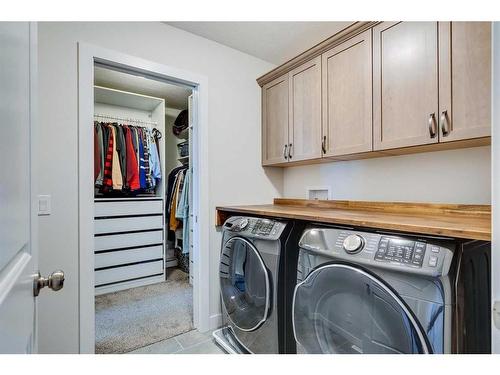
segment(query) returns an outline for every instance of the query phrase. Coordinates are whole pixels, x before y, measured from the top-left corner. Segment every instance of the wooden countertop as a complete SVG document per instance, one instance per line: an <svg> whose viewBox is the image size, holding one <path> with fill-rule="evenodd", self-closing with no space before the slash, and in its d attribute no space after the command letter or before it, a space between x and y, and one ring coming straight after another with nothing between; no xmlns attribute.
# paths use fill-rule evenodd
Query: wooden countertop
<svg viewBox="0 0 500 375"><path fill-rule="evenodd" d="M241 206L217 207L216 225L221 226L227 218L236 214L248 214L268 217L294 219L314 222L356 226L421 234L434 235L456 238L482 240L491 241L491 205L483 205L439 204L387 202L345 201L316 201L296 199L275 199L274 204Z"/></svg>

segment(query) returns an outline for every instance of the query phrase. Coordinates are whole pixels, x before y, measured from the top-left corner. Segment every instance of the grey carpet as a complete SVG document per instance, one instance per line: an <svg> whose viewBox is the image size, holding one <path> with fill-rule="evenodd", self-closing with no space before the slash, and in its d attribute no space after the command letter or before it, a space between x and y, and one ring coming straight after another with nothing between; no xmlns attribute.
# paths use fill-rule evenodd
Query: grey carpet
<svg viewBox="0 0 500 375"><path fill-rule="evenodd" d="M96 340L95 353L125 353L169 338L194 329L192 319L193 314L192 297L192 288L189 284L188 275L179 269L169 270L167 281L160 283L97 296L95 300Z"/></svg>

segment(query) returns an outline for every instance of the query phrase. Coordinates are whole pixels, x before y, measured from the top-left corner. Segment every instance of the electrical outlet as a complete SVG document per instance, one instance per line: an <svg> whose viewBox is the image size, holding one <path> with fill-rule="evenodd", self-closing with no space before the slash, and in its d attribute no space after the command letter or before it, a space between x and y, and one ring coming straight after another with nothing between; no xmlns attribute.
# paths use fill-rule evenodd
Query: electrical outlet
<svg viewBox="0 0 500 375"><path fill-rule="evenodd" d="M306 190L306 199L311 200L331 200L332 196L331 187L327 186L321 186L319 187L307 187Z"/></svg>

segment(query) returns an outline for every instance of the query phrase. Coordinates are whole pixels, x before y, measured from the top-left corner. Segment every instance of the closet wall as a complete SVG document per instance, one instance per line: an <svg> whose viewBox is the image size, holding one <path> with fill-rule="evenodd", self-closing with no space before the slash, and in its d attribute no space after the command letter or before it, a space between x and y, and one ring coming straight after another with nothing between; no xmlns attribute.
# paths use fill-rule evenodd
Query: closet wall
<svg viewBox="0 0 500 375"><path fill-rule="evenodd" d="M157 180L154 192L142 192L127 196L116 196L104 193L96 188L94 228L95 282L96 295L164 281L165 277L165 236L164 232L165 214L164 198L165 194L165 151L163 136L159 141L159 153L161 169L161 179ZM165 134L165 99L158 98L96 86L94 90L94 121L115 122L122 125L138 126L152 130L156 129ZM113 169L121 166L113 164Z"/></svg>

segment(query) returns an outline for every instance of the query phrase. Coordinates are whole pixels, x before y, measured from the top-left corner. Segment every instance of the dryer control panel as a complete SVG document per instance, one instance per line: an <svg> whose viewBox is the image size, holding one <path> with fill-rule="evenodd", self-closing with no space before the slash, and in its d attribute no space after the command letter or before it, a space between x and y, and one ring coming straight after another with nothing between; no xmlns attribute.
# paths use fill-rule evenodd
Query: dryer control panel
<svg viewBox="0 0 500 375"><path fill-rule="evenodd" d="M223 229L233 232L240 232L243 237L256 238L268 240L278 240L286 226L286 223L281 221L267 219L263 218L245 217L236 216L234 217L230 217L224 224Z"/></svg>
<svg viewBox="0 0 500 375"><path fill-rule="evenodd" d="M432 276L443 276L448 273L453 256L455 245L452 240L427 237L416 237L377 233L337 228L310 228L304 231L298 245L303 249L323 256L357 263L368 266L396 270L403 272Z"/></svg>

